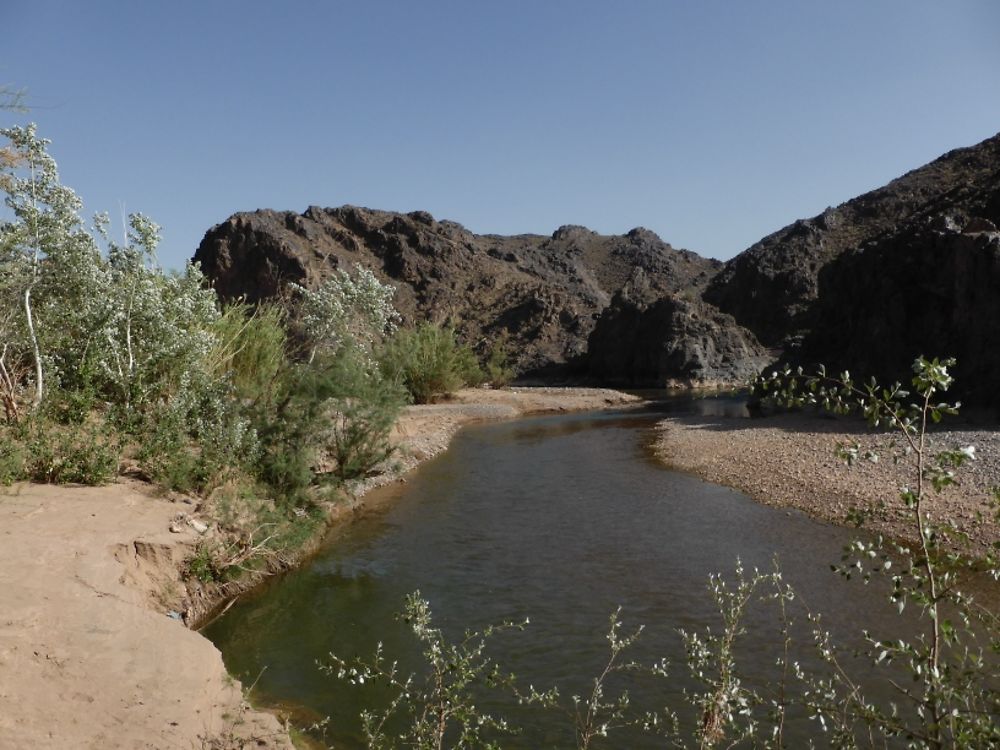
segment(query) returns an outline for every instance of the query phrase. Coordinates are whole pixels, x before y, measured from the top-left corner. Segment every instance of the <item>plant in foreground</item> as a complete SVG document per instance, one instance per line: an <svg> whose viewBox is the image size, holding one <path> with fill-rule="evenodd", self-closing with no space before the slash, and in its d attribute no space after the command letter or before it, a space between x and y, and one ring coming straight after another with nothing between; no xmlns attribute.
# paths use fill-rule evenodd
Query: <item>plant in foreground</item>
<svg viewBox="0 0 1000 750"><path fill-rule="evenodd" d="M908 684L886 675L898 698L886 704L867 699L863 687L848 675L838 659L836 644L814 617L814 640L820 656L832 669L827 677L810 676L799 669L798 678L805 684L804 703L838 747L854 747L874 736L903 739L910 748L989 747L1000 745L1000 707L995 658L1000 649L1000 619L962 590L963 576L978 570L1000 579L1000 564L995 553L998 543L985 552L972 548L967 537L951 519L934 517L928 508L929 496L955 484L958 470L976 456L973 445L941 450L931 448L929 428L947 414L956 414L960 405L938 400L953 382L949 370L956 362L918 357L913 365L912 391L897 382L888 387L854 381L848 372L829 376L822 367L813 375L787 369L756 382L755 391L787 407L815 406L840 414L860 412L874 428L888 428L901 442L894 460L910 462L912 482L898 489L900 501L907 512L915 545L883 540L857 540L847 547L841 563L833 568L847 579L855 575L867 583L875 573L889 577L890 598L901 615L910 603L921 632L914 638L878 638L866 632L867 655L874 666L901 665L909 675ZM858 446L842 446L841 453L850 463L860 455ZM878 453L871 452L867 458L877 461ZM853 516L863 522L863 512Z"/></svg>
<svg viewBox="0 0 1000 750"><path fill-rule="evenodd" d="M490 735L509 733L511 729L506 720L482 711L475 704L474 691L512 684L513 675L505 674L485 652L488 639L496 632L522 629L526 623L508 622L476 632L470 631L457 643L447 642L440 629L432 627L430 607L417 591L408 596L400 618L407 624L421 645L428 670L422 680L414 674L403 675L397 662L387 662L380 643L370 661L358 659L349 662L331 653L328 663L319 665L324 671L359 686L378 683L389 689L392 695L387 706L380 711L364 710L361 715L364 735L369 748L387 748L399 746L438 750L446 747L445 740L457 747L501 747L489 739ZM395 736L390 733L389 726L403 723Z"/></svg>
<svg viewBox="0 0 1000 750"><path fill-rule="evenodd" d="M676 731L677 719L671 712L635 711L627 688L613 688L609 682L615 675L638 674L666 677L665 661L649 666L625 659L625 652L636 643L644 628L623 635L619 609L610 616L607 636L609 655L586 695L572 695L567 704L556 688L540 691L531 686L521 690L514 674L507 672L484 652L491 636L504 631L523 631L529 622L506 622L477 631L467 631L461 641L450 643L432 623L429 605L417 591L407 596L401 619L408 625L422 647L426 671L422 676L401 673L397 662L388 662L379 643L372 658L348 661L330 653L328 662L319 666L323 671L360 687L377 683L391 690L386 708L361 712L363 730L368 748L412 747L433 750L449 747L503 748L500 737L517 734L521 731L505 718L483 711L476 703L489 691L499 690L521 706L537 706L559 714L561 720L572 726L577 749L587 750L616 731L631 728L668 735Z"/></svg>

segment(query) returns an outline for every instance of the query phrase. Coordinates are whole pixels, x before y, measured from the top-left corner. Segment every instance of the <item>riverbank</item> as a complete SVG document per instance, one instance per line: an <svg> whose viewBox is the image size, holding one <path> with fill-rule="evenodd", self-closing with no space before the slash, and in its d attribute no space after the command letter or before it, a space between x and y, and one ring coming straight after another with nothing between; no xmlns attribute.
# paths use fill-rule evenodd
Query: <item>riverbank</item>
<svg viewBox="0 0 1000 750"><path fill-rule="evenodd" d="M0 750L32 748L111 750L115 748L184 748L220 750L237 747L292 748L287 733L275 716L249 709L239 684L228 676L215 646L180 622L177 604L186 595L180 569L200 536L194 526L179 520L196 514L195 502L161 498L147 484L125 481L105 487L17 485L0 493ZM443 450L460 427L475 421L512 418L533 413L592 410L639 402L637 397L605 389L526 388L505 390L463 390L449 403L406 408L393 434L401 449L398 469L354 488L355 504L369 487L396 480L406 471Z"/></svg>
<svg viewBox="0 0 1000 750"><path fill-rule="evenodd" d="M770 506L799 509L818 519L836 524L848 524L847 514L853 507L871 512L866 528L896 539L915 541L911 520L897 494L899 486L915 486L913 460L893 461L892 435L873 433L862 420L801 414L783 414L756 419L729 419L717 417L674 417L658 423L654 453L670 467L695 474L708 481L733 487ZM951 429L933 431L929 441L931 451L974 445L978 459L959 470L959 484L939 494L929 493L927 509L936 519L951 518L981 552L1000 538L1000 527L992 518L988 503L992 497L991 488L1000 484L1000 431L965 427L953 424ZM876 463L861 458L851 467L835 455L839 445L860 445L860 455L878 449L882 458Z"/></svg>

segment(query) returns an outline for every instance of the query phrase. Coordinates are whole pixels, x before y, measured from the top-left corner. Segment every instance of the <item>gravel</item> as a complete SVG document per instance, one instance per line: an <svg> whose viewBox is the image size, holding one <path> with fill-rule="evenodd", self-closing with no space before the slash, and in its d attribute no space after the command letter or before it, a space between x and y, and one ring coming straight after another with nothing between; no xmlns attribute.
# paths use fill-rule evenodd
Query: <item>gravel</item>
<svg viewBox="0 0 1000 750"><path fill-rule="evenodd" d="M915 456L902 456L902 438L872 431L861 420L797 414L786 414L757 419L729 419L714 417L673 417L659 423L655 451L669 466L739 490L767 505L799 509L826 522L848 524L848 512L854 508L872 511L866 527L896 539L915 541L916 535L911 517L898 495L900 487L916 485ZM932 432L928 444L931 451L975 445L976 460L958 471L958 484L938 494L930 492L926 508L934 519L951 518L970 538L975 550L980 552L1000 538L1000 529L991 510L992 488L1000 485L1000 430L956 428ZM862 458L850 466L835 454L840 445L860 446L860 456L872 449L880 454L877 463ZM956 540L950 540L953 547L960 548Z"/></svg>

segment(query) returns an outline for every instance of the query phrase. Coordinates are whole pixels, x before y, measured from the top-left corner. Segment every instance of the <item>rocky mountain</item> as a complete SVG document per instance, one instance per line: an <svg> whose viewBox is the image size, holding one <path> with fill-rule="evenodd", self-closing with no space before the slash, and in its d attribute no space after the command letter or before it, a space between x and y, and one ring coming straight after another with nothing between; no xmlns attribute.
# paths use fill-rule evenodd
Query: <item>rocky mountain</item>
<svg viewBox="0 0 1000 750"><path fill-rule="evenodd" d="M620 236L601 235L579 226L563 226L550 235L478 235L453 222L436 220L424 211L402 214L347 206L332 209L310 208L302 214L264 210L234 215L207 233L195 256L223 298L281 298L289 282L316 285L335 268L363 265L397 287L396 304L406 321L452 322L464 341L481 348L506 331L521 376L587 378L636 385L735 383L747 379L780 355L794 363L818 362L889 380L903 377L916 354L958 357L959 388L980 404L1000 404L990 383L1000 369L1000 232L1000 138L1000 134L973 147L958 149L879 188L769 235L724 265L673 247L640 227Z"/></svg>
<svg viewBox="0 0 1000 750"><path fill-rule="evenodd" d="M821 293L819 280L822 269L845 252L858 248L869 242L897 235L913 222L947 214L963 219L981 215L980 207L984 196L995 192L1000 161L1000 134L975 146L955 150L878 188L809 219L799 220L766 237L730 261L710 283L703 298L733 316L768 346L794 345L817 321L815 301ZM844 304L854 304L854 294L844 299Z"/></svg>
<svg viewBox="0 0 1000 750"><path fill-rule="evenodd" d="M638 311L665 298L686 294L695 299L722 264L670 246L651 231L639 227L621 236L601 235L580 226L563 226L550 235L478 235L451 221L438 221L425 211L403 214L348 206L329 209L312 207L302 214L264 210L237 214L208 232L194 256L223 298L244 297L250 301L282 297L289 282L315 286L334 269L363 265L397 288L396 305L406 321L452 322L463 341L482 347L506 330L519 373L530 376L588 376L588 340L616 295ZM669 329L673 356L656 368L631 368L618 373L607 358L594 374L651 383L673 376L693 381L732 378L745 369L730 367L726 354L704 344L705 329L677 324ZM735 327L731 319L716 314L711 325ZM607 331L613 322L605 320L601 331ZM656 331L648 330L644 342Z"/></svg>

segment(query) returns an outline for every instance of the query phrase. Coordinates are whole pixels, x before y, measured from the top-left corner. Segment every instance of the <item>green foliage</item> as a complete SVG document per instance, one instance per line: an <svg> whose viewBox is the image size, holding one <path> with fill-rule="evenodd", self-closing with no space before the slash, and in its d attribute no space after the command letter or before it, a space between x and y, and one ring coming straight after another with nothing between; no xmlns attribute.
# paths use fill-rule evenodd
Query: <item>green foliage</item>
<svg viewBox="0 0 1000 750"><path fill-rule="evenodd" d="M510 685L514 677L502 672L497 664L485 653L488 640L499 631L523 629L523 624L507 623L489 627L482 632L468 631L459 642L451 642L433 625L429 606L417 591L408 596L400 619L408 626L420 645L428 668L424 675L400 673L397 663L387 661L380 646L370 661L359 659L348 661L330 653L328 663L319 665L325 672L360 686L382 685L391 695L388 705L380 711L367 710L362 713L363 730L369 748L409 747L424 750L440 750L445 747L471 747L500 748L492 736L509 734L511 730L506 721L483 711L475 705L475 691ZM392 728L398 724L399 734L393 737Z"/></svg>
<svg viewBox="0 0 1000 750"><path fill-rule="evenodd" d="M846 578L857 577L867 583L875 576L887 577L891 584L890 600L901 616L906 612L921 632L916 638L880 637L865 633L867 658L878 669L893 663L908 670L912 682L899 690L908 711L868 699L858 679L849 677L830 633L817 626L814 631L815 648L830 668L828 675L795 674L804 687L803 701L838 746L853 747L873 732L888 738L905 738L909 747L992 747L1000 744L1000 690L993 679L994 669L987 666L988 654L1000 654L1000 619L962 590L965 573L982 570L1000 579L1000 561L994 551L975 550L950 518L933 518L926 508L929 492L939 492L956 482L956 471L976 457L973 445L933 452L929 446L929 426L948 414L956 414L959 405L937 400L953 384L949 369L956 361L918 357L913 364L912 391L898 383L883 388L873 381L857 384L847 372L831 377L822 368L814 374L788 370L758 381L756 391L788 407L817 406L838 413L861 412L873 427L886 427L902 440L903 447L893 458L912 467L912 483L899 489L900 508L907 514L916 546L888 542L880 537L874 541L858 540L849 545L835 571ZM849 446L840 450L849 462L856 460L859 451ZM879 454L873 452L867 460L877 460Z"/></svg>
<svg viewBox="0 0 1000 750"><path fill-rule="evenodd" d="M310 362L293 365L283 374L275 408L262 411L258 424L264 450L257 468L259 478L295 504L304 503L310 486L363 476L390 456L389 434L404 400L402 389L382 376L378 368L369 364L362 352L352 346L344 346L335 353L321 354Z"/></svg>
<svg viewBox="0 0 1000 750"><path fill-rule="evenodd" d="M195 579L203 583L222 582L226 576L225 568L220 567L218 558L213 546L203 542L197 546L195 552L187 561L186 566L185 577Z"/></svg>
<svg viewBox="0 0 1000 750"><path fill-rule="evenodd" d="M483 379L495 388L505 388L513 381L516 373L510 364L509 341L509 336L505 330L502 335L497 338L489 349L483 364Z"/></svg>
<svg viewBox="0 0 1000 750"><path fill-rule="evenodd" d="M381 357L382 368L387 377L405 386L416 404L429 403L438 397L449 394L466 385L479 385L484 377L474 353L470 348L458 343L453 328L441 327L425 322L414 329L401 329L387 343Z"/></svg>
<svg viewBox="0 0 1000 750"><path fill-rule="evenodd" d="M486 691L499 691L522 705L534 705L557 714L572 730L578 749L587 750L620 729L633 728L667 736L676 734L677 718L668 712L635 712L627 689L613 690L610 683L615 675L638 674L667 677L664 661L647 667L624 657L641 635L643 628L623 634L620 609L610 616L607 636L609 656L586 696L574 695L565 702L556 687L541 692L533 687L523 691L516 678L486 653L489 640L498 633L524 630L529 622L493 624L480 631L466 631L461 641L450 641L433 625L429 603L416 591L406 597L404 611L397 617L409 626L421 646L425 672L402 675L396 661L389 662L379 644L371 660L358 657L348 661L332 653L320 669L359 688L377 691L381 699L389 698L381 710L367 709L360 715L368 748L416 747L437 750L446 747L502 748L501 736L519 734L519 729L500 716L488 713L477 706Z"/></svg>
<svg viewBox="0 0 1000 750"><path fill-rule="evenodd" d="M207 357L208 369L215 380L227 380L233 389L233 397L241 401L254 402L272 400L278 379L287 362L286 346L287 342L286 315L281 307L271 304L264 304L253 307L242 303L227 306L211 327L214 343Z"/></svg>
<svg viewBox="0 0 1000 750"><path fill-rule="evenodd" d="M9 428L0 428L0 485L8 486L27 477L27 453L24 445L11 434L13 430Z"/></svg>
<svg viewBox="0 0 1000 750"><path fill-rule="evenodd" d="M400 317L391 303L395 290L393 286L381 284L369 269L359 267L353 276L342 268L327 279L315 291L295 285L299 298L296 320L298 338L302 341L310 360L320 353L335 353L346 343L369 354L385 335L392 334Z"/></svg>
<svg viewBox="0 0 1000 750"><path fill-rule="evenodd" d="M0 150L0 184L8 211L0 224L0 402L5 423L0 428L0 482L33 481L101 483L114 478L123 450L150 478L169 489L208 496L223 488L241 487L225 499L226 528L219 539L202 543L190 564L192 577L216 581L281 564L284 549L303 544L323 521L312 509L323 488L369 473L392 454L387 437L406 394L383 376L374 363L374 351L399 318L391 304L394 291L365 269L339 273L316 290L298 289L298 319L291 323L279 306L235 304L222 309L198 268L190 264L180 273L164 271L155 259L160 227L140 214L129 215L121 242L112 238L107 217L99 214L89 228L80 217L82 201L61 182L47 143L32 126L0 130L9 144ZM17 105L16 92L2 89L0 99Z"/></svg>
<svg viewBox="0 0 1000 750"><path fill-rule="evenodd" d="M609 657L599 674L592 679L592 689L586 697L572 695L572 711L560 708L558 691L553 689L545 693L532 692L524 702L536 702L546 707L560 709L572 719L577 749L586 750L615 731L628 728L637 728L648 732L669 735L676 732L677 718L671 711L637 713L633 710L629 691L625 687L610 695L609 681L612 676L625 673L647 674L659 677L667 677L667 664L665 660L649 666L625 659L624 654L640 637L644 628L640 626L630 634L622 634L621 607L609 617L609 629L606 637L609 645Z"/></svg>
<svg viewBox="0 0 1000 750"><path fill-rule="evenodd" d="M389 435L405 399L405 393L394 383L384 378L379 370L363 361L356 350L349 349L342 352L334 361L329 377L337 383L336 393L328 401L328 427L321 432L324 453L333 461L332 473L342 481L364 476L388 459L394 451L389 442Z"/></svg>
<svg viewBox="0 0 1000 750"><path fill-rule="evenodd" d="M121 446L113 439L106 437L109 431L101 419L95 415L85 423L61 424L43 415L36 415L24 423L4 430L7 445L0 453L0 467L5 483L21 480L49 483L99 485L108 483L116 476L121 456Z"/></svg>
<svg viewBox="0 0 1000 750"><path fill-rule="evenodd" d="M201 372L183 375L179 390L170 400L152 405L146 409L141 422L129 428L138 441L137 459L146 472L156 481L173 490L184 492L204 492L224 482L233 474L248 470L258 458L260 450L257 434L238 402L232 399L227 383L212 380Z"/></svg>

